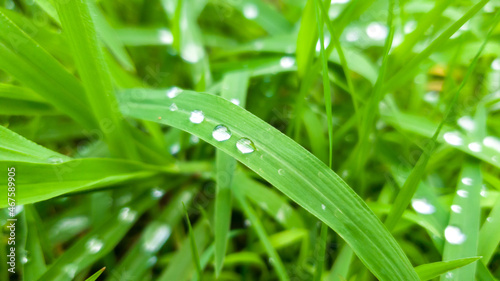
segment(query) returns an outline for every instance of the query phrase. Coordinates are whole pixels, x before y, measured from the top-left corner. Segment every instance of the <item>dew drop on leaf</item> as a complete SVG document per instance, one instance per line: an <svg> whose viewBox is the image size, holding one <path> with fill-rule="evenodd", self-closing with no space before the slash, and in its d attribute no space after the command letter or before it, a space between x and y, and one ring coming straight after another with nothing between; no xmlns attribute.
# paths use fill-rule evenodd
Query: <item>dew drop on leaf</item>
<svg viewBox="0 0 500 281"><path fill-rule="evenodd" d="M198 110L193 110L195 111L192 111L189 119L191 123L199 124L204 121L205 116L204 115L202 111Z"/></svg>
<svg viewBox="0 0 500 281"><path fill-rule="evenodd" d="M177 97L182 91L183 90L179 88L174 86L174 87L169 88L166 93L166 95L167 97L172 99L173 98Z"/></svg>
<svg viewBox="0 0 500 281"><path fill-rule="evenodd" d="M226 126L222 125L217 125L213 130L212 135L214 139L220 142L228 140L231 136L232 134L231 132Z"/></svg>
<svg viewBox="0 0 500 281"><path fill-rule="evenodd" d="M415 211L421 214L432 214L434 213L436 209L435 209L434 205L430 204L426 199L416 199L412 200L412 206Z"/></svg>
<svg viewBox="0 0 500 281"><path fill-rule="evenodd" d="M95 238L91 238L86 244L86 246L90 253L95 253L99 252L102 248L104 244L103 243L101 240Z"/></svg>
<svg viewBox="0 0 500 281"><path fill-rule="evenodd" d="M444 140L449 144L454 146L458 146L463 144L463 140L461 136L456 132L448 132L443 135Z"/></svg>
<svg viewBox="0 0 500 281"><path fill-rule="evenodd" d="M255 151L255 146L253 142L250 139L246 138L242 138L237 141L236 146L239 151L244 154L249 154Z"/></svg>
<svg viewBox="0 0 500 281"><path fill-rule="evenodd" d="M444 233L445 235L446 240L451 244L461 244L466 240L466 236L459 227L453 226L449 225L451 226L447 226Z"/></svg>

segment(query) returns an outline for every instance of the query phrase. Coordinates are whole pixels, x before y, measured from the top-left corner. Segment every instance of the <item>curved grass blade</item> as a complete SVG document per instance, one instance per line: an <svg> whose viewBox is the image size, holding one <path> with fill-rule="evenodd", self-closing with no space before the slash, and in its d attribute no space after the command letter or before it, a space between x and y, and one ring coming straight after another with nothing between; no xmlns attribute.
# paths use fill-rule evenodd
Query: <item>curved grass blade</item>
<svg viewBox="0 0 500 281"><path fill-rule="evenodd" d="M59 162L64 162L70 160L71 158L43 147L0 125L0 134L2 141L0 144L0 154L2 161L16 161L36 163L49 163L53 160L57 160Z"/></svg>
<svg viewBox="0 0 500 281"><path fill-rule="evenodd" d="M87 98L95 118L98 122L100 128L104 135L110 151L115 156L121 155L131 159L139 159L137 152L137 148L133 142L128 141L132 136L118 108L111 78L105 63L101 47L98 43L94 25L91 16L89 3L86 1L72 1L65 3L56 0L56 8L62 24L63 29L69 42L78 71L84 86Z"/></svg>
<svg viewBox="0 0 500 281"><path fill-rule="evenodd" d="M67 193L86 190L113 185L120 183L132 182L141 180L145 182L154 181L154 176L158 174L161 170L160 168L132 161L115 159L97 159L85 158L72 160L57 164L46 164L6 161L0 161L0 168L7 170L7 167L15 167L17 171L30 171L30 177L21 177L17 178L17 184L24 187L16 191L16 204L25 204L37 202L49 199ZM0 208L7 207L6 192L0 196ZM7 174L0 176L0 179L7 181Z"/></svg>
<svg viewBox="0 0 500 281"><path fill-rule="evenodd" d="M124 107L128 109L128 115L136 118L154 121L178 128L195 135L232 156L253 170L301 206L324 222L341 236L372 272L381 280L419 280L407 258L392 236L358 195L336 174L323 163L302 147L265 122L239 107L221 98L212 95L188 91L184 91L171 100L164 96L164 91L152 91L141 101L122 100ZM224 124L232 131L232 137L223 143L212 139L212 131L218 124ZM241 153L236 146L236 141L243 137L251 140L253 144L253 152L245 154ZM190 122L190 116L194 110L201 110L205 116L200 124ZM176 103L177 110L171 111L168 107Z"/></svg>
<svg viewBox="0 0 500 281"><path fill-rule="evenodd" d="M415 267L417 273L421 281L429 280L437 277L440 275L452 270L460 268L476 261L480 259L480 257L469 257L471 258L466 258L447 261L444 261L426 264Z"/></svg>

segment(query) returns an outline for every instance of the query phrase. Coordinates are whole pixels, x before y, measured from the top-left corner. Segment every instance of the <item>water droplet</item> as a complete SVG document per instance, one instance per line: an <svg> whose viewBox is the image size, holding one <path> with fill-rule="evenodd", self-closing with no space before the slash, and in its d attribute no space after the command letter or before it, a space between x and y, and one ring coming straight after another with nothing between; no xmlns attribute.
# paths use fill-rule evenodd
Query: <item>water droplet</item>
<svg viewBox="0 0 500 281"><path fill-rule="evenodd" d="M323 203L321 206L322 210L326 210L326 207Z"/></svg>
<svg viewBox="0 0 500 281"><path fill-rule="evenodd" d="M245 219L244 223L245 227L250 227L251 225L251 224L250 220L246 219Z"/></svg>
<svg viewBox="0 0 500 281"><path fill-rule="evenodd" d="M435 211L436 210L434 206L427 201L427 199L415 199L413 200L412 201L412 206L415 211L421 214L433 214Z"/></svg>
<svg viewBox="0 0 500 281"><path fill-rule="evenodd" d="M171 32L169 30L165 29L161 29L159 32L159 38L160 42L164 43L165 44L172 44L173 42L173 36Z"/></svg>
<svg viewBox="0 0 500 281"><path fill-rule="evenodd" d="M466 239L466 235L462 233L461 229L455 226L447 226L444 233L446 240L451 244L462 244Z"/></svg>
<svg viewBox="0 0 500 281"><path fill-rule="evenodd" d="M451 272L447 272L445 276L445 278L449 279L453 278L454 274Z"/></svg>
<svg viewBox="0 0 500 281"><path fill-rule="evenodd" d="M461 181L464 185L468 185L469 186L473 184L473 179L469 177L465 177L461 179Z"/></svg>
<svg viewBox="0 0 500 281"><path fill-rule="evenodd" d="M493 61L491 65L491 67L493 70L500 71L500 59L498 58L494 60Z"/></svg>
<svg viewBox="0 0 500 281"><path fill-rule="evenodd" d="M284 212L283 208L280 208L277 213L276 216L276 218L280 221L284 221L285 219L285 210Z"/></svg>
<svg viewBox="0 0 500 281"><path fill-rule="evenodd" d="M214 129L212 133L213 138L218 141L224 141L228 140L231 136L232 134L231 132L226 126L222 125L217 125Z"/></svg>
<svg viewBox="0 0 500 281"><path fill-rule="evenodd" d="M191 135L190 137L190 141L192 144L196 144L199 143L199 137L195 136L196 135Z"/></svg>
<svg viewBox="0 0 500 281"><path fill-rule="evenodd" d="M246 19L254 19L258 17L259 12L257 6L253 4L249 3L249 4L244 5L243 9L243 13Z"/></svg>
<svg viewBox="0 0 500 281"><path fill-rule="evenodd" d="M77 265L73 264L69 264L65 266L64 266L63 270L70 278L74 278L78 269Z"/></svg>
<svg viewBox="0 0 500 281"><path fill-rule="evenodd" d="M476 126L476 124L474 120L469 116L464 116L460 118L459 118L457 122L459 126L468 131L472 131L475 130Z"/></svg>
<svg viewBox="0 0 500 281"><path fill-rule="evenodd" d="M193 110L195 111L192 111L190 116L190 120L192 123L199 124L203 121L205 117L202 111L198 110Z"/></svg>
<svg viewBox="0 0 500 281"><path fill-rule="evenodd" d="M468 146L469 149L474 152L480 152L482 151L482 147L480 143L476 142L472 142L474 143L470 143Z"/></svg>
<svg viewBox="0 0 500 281"><path fill-rule="evenodd" d="M286 172L282 169L278 169L278 174L280 175L284 175L285 173Z"/></svg>
<svg viewBox="0 0 500 281"><path fill-rule="evenodd" d="M204 51L202 47L197 45L193 43L188 43L183 49L181 53L181 57L186 61L190 63L196 63L202 59L204 55Z"/></svg>
<svg viewBox="0 0 500 281"><path fill-rule="evenodd" d="M174 86L174 87L169 88L166 93L166 96L171 99L177 97L182 91L183 90L179 88Z"/></svg>
<svg viewBox="0 0 500 281"><path fill-rule="evenodd" d="M493 218L492 220L492 217L487 217L487 219L485 219L489 222L492 222Z"/></svg>
<svg viewBox="0 0 500 281"><path fill-rule="evenodd" d="M175 143L170 146L169 151L172 154L170 155L175 155L180 152L181 147L179 143Z"/></svg>
<svg viewBox="0 0 500 281"><path fill-rule="evenodd" d="M239 99L234 98L229 101L234 104L239 106L240 104L240 103Z"/></svg>
<svg viewBox="0 0 500 281"><path fill-rule="evenodd" d="M356 28L357 29L350 29L346 32L346 36L345 37L348 42L353 42L358 41L360 37L359 34L360 31Z"/></svg>
<svg viewBox="0 0 500 281"><path fill-rule="evenodd" d="M280 63L281 67L286 69L289 68L293 67L295 63L295 58L287 56L280 58Z"/></svg>
<svg viewBox="0 0 500 281"><path fill-rule="evenodd" d="M417 22L415 20L411 20L407 22L404 26L404 33L408 34L409 33L410 33L415 30L416 26L417 28Z"/></svg>
<svg viewBox="0 0 500 281"><path fill-rule="evenodd" d="M132 222L135 218L137 214L138 213L132 210L128 207L125 207L120 210L119 219L123 221L130 222Z"/></svg>
<svg viewBox="0 0 500 281"><path fill-rule="evenodd" d="M177 111L178 109L177 105L174 103L173 103L169 106L169 110L173 112L173 111Z"/></svg>
<svg viewBox="0 0 500 281"><path fill-rule="evenodd" d="M451 210L456 213L461 213L462 209L462 207L458 205L451 205Z"/></svg>
<svg viewBox="0 0 500 281"><path fill-rule="evenodd" d="M431 92L427 92L424 96L424 100L429 103L431 104L435 104L437 103L439 99L439 95L437 91L429 91Z"/></svg>
<svg viewBox="0 0 500 281"><path fill-rule="evenodd" d="M95 253L99 252L102 248L104 244L103 243L101 240L95 238L91 238L86 244L86 246L90 253Z"/></svg>
<svg viewBox="0 0 500 281"><path fill-rule="evenodd" d="M500 152L500 140L496 138L491 136L488 136L483 139L483 143L484 145L497 151Z"/></svg>
<svg viewBox="0 0 500 281"><path fill-rule="evenodd" d="M261 41L255 41L253 44L253 45L256 50L260 50L264 47L264 43Z"/></svg>
<svg viewBox="0 0 500 281"><path fill-rule="evenodd" d="M449 144L455 146L459 146L463 144L463 140L459 133L457 132L446 132L443 136L444 140Z"/></svg>
<svg viewBox="0 0 500 281"><path fill-rule="evenodd" d="M155 198L159 198L163 196L165 192L164 191L164 190L157 188L153 188L151 192L151 195Z"/></svg>
<svg viewBox="0 0 500 281"><path fill-rule="evenodd" d="M462 197L463 198L467 198L469 194L469 192L465 190L458 190L457 192L458 196Z"/></svg>
<svg viewBox="0 0 500 281"><path fill-rule="evenodd" d="M147 261L147 263L150 267L151 266L155 265L157 261L157 257L155 256L150 257Z"/></svg>
<svg viewBox="0 0 500 281"><path fill-rule="evenodd" d="M374 40L382 40L386 38L388 34L388 30L386 26L382 24L377 22L373 22L368 25L366 29L366 32L369 37Z"/></svg>
<svg viewBox="0 0 500 281"><path fill-rule="evenodd" d="M24 255L21 259L21 263L24 264L28 263L28 258L25 256Z"/></svg>
<svg viewBox="0 0 500 281"><path fill-rule="evenodd" d="M155 252L158 251L168 238L171 234L171 230L169 226L165 225L161 225L157 228L156 228L154 232L146 236L145 239L144 247L147 251L151 252Z"/></svg>
<svg viewBox="0 0 500 281"><path fill-rule="evenodd" d="M55 164L59 164L64 162L64 160L59 156L52 156L47 159L48 163Z"/></svg>
<svg viewBox="0 0 500 281"><path fill-rule="evenodd" d="M324 49L326 49L330 43L331 40L330 37L325 36L324 39ZM321 40L318 40L316 46L316 51L319 52L321 51Z"/></svg>
<svg viewBox="0 0 500 281"><path fill-rule="evenodd" d="M255 151L256 149L254 144L250 139L246 138L242 138L237 141L236 146L239 151L244 154L249 154Z"/></svg>
<svg viewBox="0 0 500 281"><path fill-rule="evenodd" d="M481 191L480 190L480 195L483 197L487 197L487 190L485 186L483 184Z"/></svg>

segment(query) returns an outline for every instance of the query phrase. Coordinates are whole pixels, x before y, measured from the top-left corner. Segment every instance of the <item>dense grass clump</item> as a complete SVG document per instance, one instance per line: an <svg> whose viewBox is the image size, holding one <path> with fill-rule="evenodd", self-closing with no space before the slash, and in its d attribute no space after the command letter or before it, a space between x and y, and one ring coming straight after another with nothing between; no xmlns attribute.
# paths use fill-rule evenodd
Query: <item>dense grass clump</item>
<svg viewBox="0 0 500 281"><path fill-rule="evenodd" d="M375 0L216 0L102 1L85 0L0 0L0 178L4 188L0 194L2 236L0 280L161 280L311 280L315 281L424 280L496 280L500 275L500 2L495 0L457 1Z"/></svg>

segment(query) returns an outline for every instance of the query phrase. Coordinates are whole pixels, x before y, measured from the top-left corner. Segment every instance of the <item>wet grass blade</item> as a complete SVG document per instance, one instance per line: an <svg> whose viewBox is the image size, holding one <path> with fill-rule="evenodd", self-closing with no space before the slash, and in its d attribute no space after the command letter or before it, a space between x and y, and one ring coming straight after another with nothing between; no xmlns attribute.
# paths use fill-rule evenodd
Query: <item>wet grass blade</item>
<svg viewBox="0 0 500 281"><path fill-rule="evenodd" d="M202 268L200 262L199 254L198 249L193 231L193 229L191 225L191 221L190 221L188 212L183 202L183 208L184 206L186 220L188 227L188 231L190 243L191 252L191 256L193 260L193 263L195 266L198 278L198 280L202 281L202 273L203 275Z"/></svg>
<svg viewBox="0 0 500 281"><path fill-rule="evenodd" d="M479 163L470 162L466 162L459 177L456 194L451 209L450 221L444 232L446 240L445 246L443 252L443 259L444 261L475 256L477 256L479 232L480 206L479 204L482 181ZM469 265L450 272L448 276L440 278L442 280L474 280L476 265Z"/></svg>
<svg viewBox="0 0 500 281"><path fill-rule="evenodd" d="M469 258L466 258L454 260L438 262L421 265L416 267L415 269L417 273L422 281L432 279L437 277L449 271L460 268L476 261L480 259L480 257L473 257Z"/></svg>
<svg viewBox="0 0 500 281"><path fill-rule="evenodd" d="M343 180L323 163L308 152L302 147L263 121L241 108L221 98L212 95L188 91L184 91L170 101L163 92L150 90L146 99L140 101L120 100L130 106L128 115L136 118L154 121L181 129L193 134L232 156L253 170L280 190L287 196L324 222L341 236L373 273L381 279L394 280L418 280L417 276L403 252L394 239L364 202ZM232 137L223 143L212 139L212 131L218 124L224 124L232 131ZM236 141L243 137L250 138L255 151L248 154L241 153L236 146ZM199 124L190 122L190 115L195 110L201 110L206 118ZM178 109L173 112L169 109L173 101Z"/></svg>

